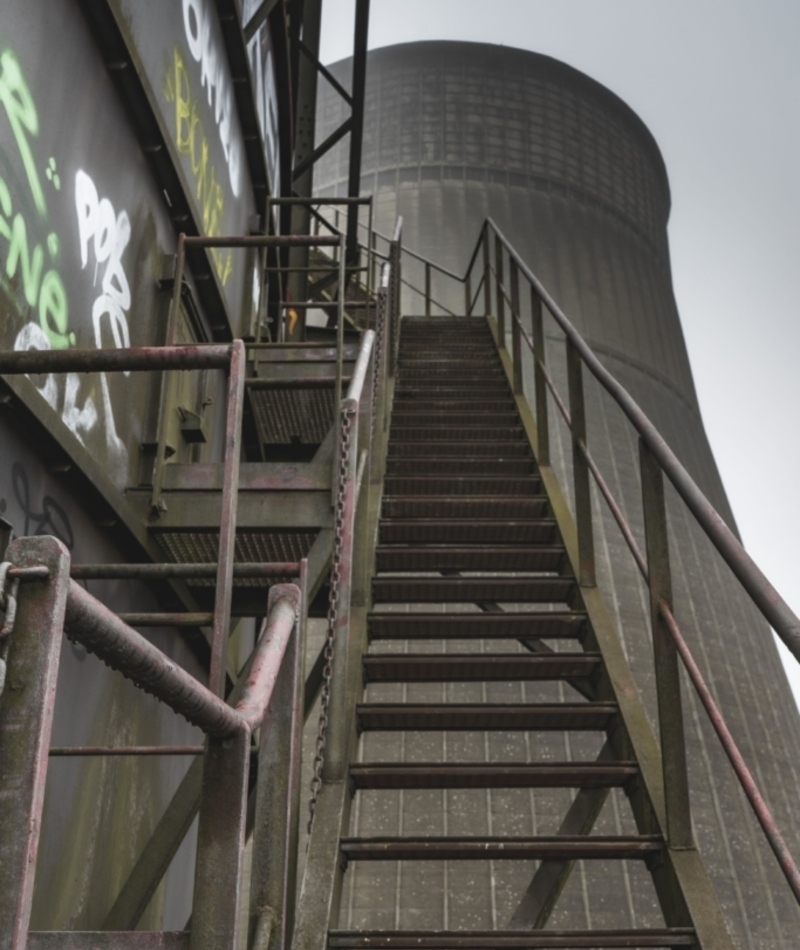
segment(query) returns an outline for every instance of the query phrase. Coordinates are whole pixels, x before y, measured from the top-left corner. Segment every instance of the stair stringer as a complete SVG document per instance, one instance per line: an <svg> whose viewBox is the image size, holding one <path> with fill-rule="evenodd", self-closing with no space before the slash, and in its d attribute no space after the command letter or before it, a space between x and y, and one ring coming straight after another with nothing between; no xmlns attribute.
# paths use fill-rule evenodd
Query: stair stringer
<svg viewBox="0 0 800 950"><path fill-rule="evenodd" d="M662 834L666 840L666 810L661 753L616 628L599 587L581 586L580 592L590 622L584 648L602 653L606 673L597 685L598 700L607 699L618 704L620 725L609 738L617 757L634 759L639 763L640 777L629 797L634 818L639 834ZM697 848L677 849L666 846L663 864L649 868L667 926L695 928L701 950L734 950L734 945L705 865ZM551 465L541 465L538 458L536 422L524 394L513 393L524 429L573 569L579 578L577 528L556 474ZM509 352L498 343L498 331L496 319L486 316L510 386L513 392L513 366Z"/></svg>

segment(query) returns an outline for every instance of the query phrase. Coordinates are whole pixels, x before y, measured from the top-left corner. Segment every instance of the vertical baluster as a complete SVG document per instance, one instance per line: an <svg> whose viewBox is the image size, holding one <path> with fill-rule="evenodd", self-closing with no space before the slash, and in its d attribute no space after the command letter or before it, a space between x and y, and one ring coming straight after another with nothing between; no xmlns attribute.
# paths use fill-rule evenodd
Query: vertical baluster
<svg viewBox="0 0 800 950"><path fill-rule="evenodd" d="M483 259L484 285L484 309L487 316L491 313L492 306L491 285L490 252L490 239L488 226L484 224L482 235Z"/></svg>
<svg viewBox="0 0 800 950"><path fill-rule="evenodd" d="M515 394L521 394L523 389L521 341L521 331L520 326L521 316L518 267L515 259L511 256L509 262L511 305L512 354L513 376L513 387Z"/></svg>
<svg viewBox="0 0 800 950"><path fill-rule="evenodd" d="M667 818L667 837L670 848L684 849L693 847L686 755L677 649L659 609L661 603L672 608L671 577L663 473L659 464L642 439L639 440L640 462L654 656Z"/></svg>
<svg viewBox="0 0 800 950"><path fill-rule="evenodd" d="M464 287L465 291L465 315L470 316L472 312L472 302L471 279L470 273L465 276L465 283Z"/></svg>
<svg viewBox="0 0 800 950"><path fill-rule="evenodd" d="M579 555L579 581L582 586L595 587L595 568L589 466L580 448L587 446L585 405L583 386L582 363L580 355L569 340L566 342L569 398L571 421L573 468L575 499L575 518L577 526Z"/></svg>
<svg viewBox="0 0 800 950"><path fill-rule="evenodd" d="M500 348L505 348L505 302L503 294L503 246L499 237L495 236L495 258L497 313L498 340Z"/></svg>
<svg viewBox="0 0 800 950"><path fill-rule="evenodd" d="M535 288L531 285L531 301L532 327L534 343L534 376L537 441L537 462L541 466L550 464L548 406L547 385L544 373L545 355L542 302Z"/></svg>
<svg viewBox="0 0 800 950"><path fill-rule="evenodd" d="M429 262L425 262L425 317L431 317L431 267Z"/></svg>

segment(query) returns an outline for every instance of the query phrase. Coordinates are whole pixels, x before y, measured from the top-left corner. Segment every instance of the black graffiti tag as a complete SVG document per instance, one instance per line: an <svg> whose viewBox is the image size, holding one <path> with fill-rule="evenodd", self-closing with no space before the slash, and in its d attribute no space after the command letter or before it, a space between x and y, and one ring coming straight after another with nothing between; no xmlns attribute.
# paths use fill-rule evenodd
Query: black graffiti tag
<svg viewBox="0 0 800 950"><path fill-rule="evenodd" d="M24 522L21 536L38 535L51 535L56 537L71 551L74 545L74 537L69 518L61 505L49 495L43 495L41 503L41 512L34 511L32 503L28 475L21 463L15 462L12 467L12 488ZM0 499L0 514L4 514L7 507L5 499Z"/></svg>

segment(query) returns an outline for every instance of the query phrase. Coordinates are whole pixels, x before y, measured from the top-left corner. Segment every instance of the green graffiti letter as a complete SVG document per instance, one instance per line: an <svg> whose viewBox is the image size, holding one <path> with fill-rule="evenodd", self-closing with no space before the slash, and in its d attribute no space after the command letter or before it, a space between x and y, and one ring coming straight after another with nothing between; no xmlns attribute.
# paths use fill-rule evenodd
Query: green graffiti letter
<svg viewBox="0 0 800 950"><path fill-rule="evenodd" d="M53 349L62 349L75 344L75 334L67 333L68 323L68 305L66 292L61 277L53 270L49 270L45 275L42 283L39 301L39 321L41 328L48 338Z"/></svg>
<svg viewBox="0 0 800 950"><path fill-rule="evenodd" d="M34 136L38 135L39 129L38 117L35 104L25 81L18 61L12 52L6 50L0 57L0 65L2 69L0 76L0 102L5 108L26 172L30 189L37 208L43 217L46 213L46 205L44 195L28 140L28 135Z"/></svg>
<svg viewBox="0 0 800 950"><path fill-rule="evenodd" d="M14 278L19 263L21 267L23 288L26 300L29 306L34 307L37 301L44 254L41 246L36 244L32 257L29 252L26 223L21 214L17 213L13 220L11 240L6 265L6 272L9 278Z"/></svg>

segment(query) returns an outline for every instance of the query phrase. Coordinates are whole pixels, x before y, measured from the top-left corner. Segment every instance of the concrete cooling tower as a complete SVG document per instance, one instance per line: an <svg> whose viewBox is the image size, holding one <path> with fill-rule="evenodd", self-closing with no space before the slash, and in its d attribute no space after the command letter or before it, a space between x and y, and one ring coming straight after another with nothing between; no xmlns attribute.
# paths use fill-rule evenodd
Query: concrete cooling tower
<svg viewBox="0 0 800 950"><path fill-rule="evenodd" d="M389 235L399 214L403 219L403 245L463 274L485 217L490 215L606 365L644 409L728 524L736 527L703 425L672 287L667 231L671 197L666 169L655 140L638 116L610 90L562 62L527 51L481 44L437 41L405 44L369 53L361 192L375 194L378 230ZM800 776L800 720L769 629L672 489L668 496L676 614L732 730L794 853L800 852L800 814L795 804ZM690 684L683 682L693 819L696 838L738 947L794 948L800 922L797 907ZM656 721L654 677L647 597L634 563L602 501L596 497L598 578L652 721ZM616 405L587 379L590 448L644 547L637 439ZM590 888L574 878L568 899L584 906L587 919L599 919L608 901L624 902L634 927L642 912L626 881ZM315 192L322 196L347 194L347 149L342 147L316 169ZM337 93L322 81L318 103L317 141L322 143L347 116L347 107ZM568 435L551 406L552 462L568 495L571 483ZM546 327L548 359L562 391L566 392L563 337L551 321ZM439 299L463 312L463 296L442 287ZM343 60L330 70L347 86L351 63ZM420 312L421 298L405 291L405 313ZM604 817L603 833L614 834L614 815ZM411 262L404 275L420 283Z"/></svg>

